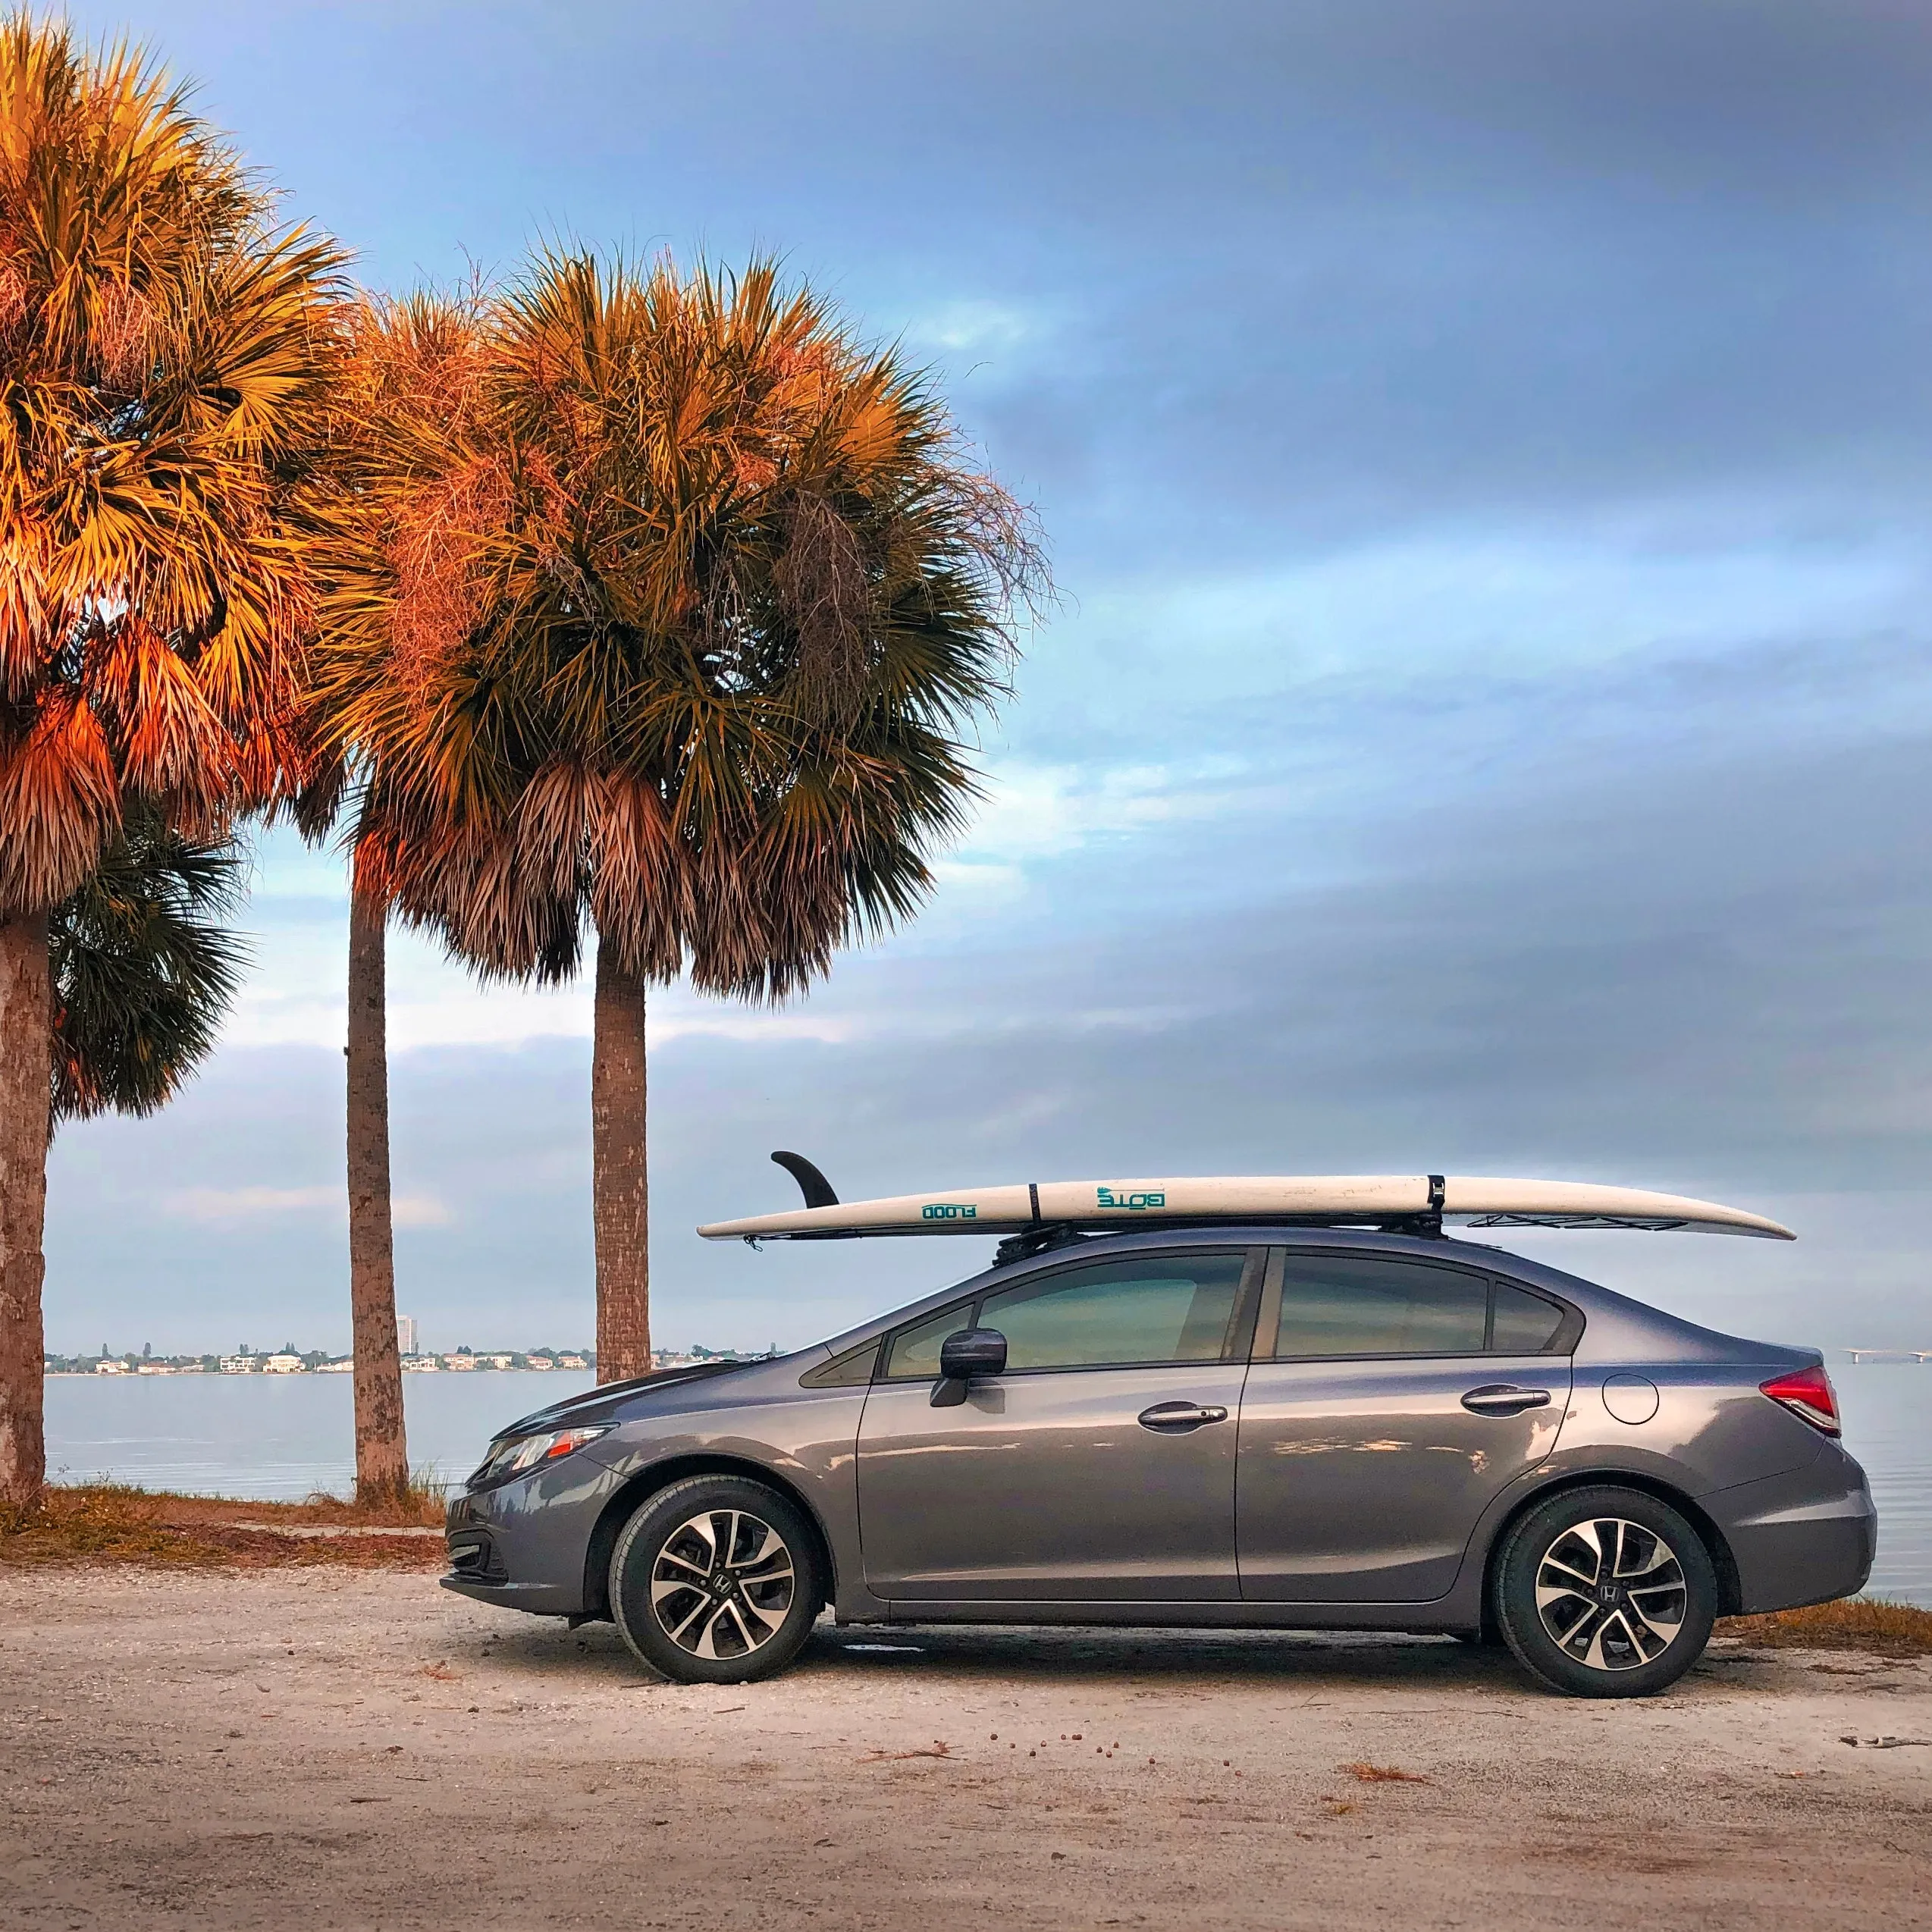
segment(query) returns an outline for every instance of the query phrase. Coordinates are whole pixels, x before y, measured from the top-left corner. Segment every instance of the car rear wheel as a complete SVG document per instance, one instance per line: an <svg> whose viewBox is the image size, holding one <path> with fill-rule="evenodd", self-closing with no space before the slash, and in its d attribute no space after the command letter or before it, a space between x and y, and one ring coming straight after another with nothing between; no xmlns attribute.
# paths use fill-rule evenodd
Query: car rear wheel
<svg viewBox="0 0 1932 1932"><path fill-rule="evenodd" d="M1547 1685L1573 1695L1613 1698L1654 1695L1674 1683L1701 1657L1717 1613L1718 1591L1714 1568L1699 1534L1679 1511L1642 1491L1607 1485L1567 1491L1534 1508L1513 1528L1499 1555L1492 1577L1493 1612L1503 1637L1520 1662Z"/></svg>
<svg viewBox="0 0 1932 1932"><path fill-rule="evenodd" d="M713 1475L682 1480L645 1500L627 1523L614 1548L609 1575L609 1598L613 1619L626 1645L641 1661L676 1682L732 1683L767 1676L789 1665L802 1647L825 1598L816 1540L797 1507L777 1492L750 1479Z"/></svg>

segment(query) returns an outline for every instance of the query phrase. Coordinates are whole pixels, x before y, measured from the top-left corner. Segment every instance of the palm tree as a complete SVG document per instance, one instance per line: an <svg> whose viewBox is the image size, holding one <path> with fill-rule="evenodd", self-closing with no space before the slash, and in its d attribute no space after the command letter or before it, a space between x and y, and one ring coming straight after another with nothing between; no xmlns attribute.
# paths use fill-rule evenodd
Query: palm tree
<svg viewBox="0 0 1932 1932"><path fill-rule="evenodd" d="M701 990L776 1001L826 971L837 946L909 916L931 884L925 854L956 828L975 785L962 734L1005 692L1018 605L1047 588L1027 516L966 459L936 394L892 354L864 347L810 291L784 292L767 263L732 278L550 252L490 312L442 457L397 467L391 489L366 493L356 621L331 632L318 658L337 730L375 762L360 850L398 908L487 975L556 980L576 971L586 929L597 936L592 1106L599 1376L619 1379L650 1367L645 1027L647 987L687 971Z"/></svg>
<svg viewBox="0 0 1932 1932"><path fill-rule="evenodd" d="M31 1507L44 1480L41 1322L45 1171L54 1055L49 950L52 911L92 875L136 802L152 809L162 826L205 841L273 790L284 772L309 601L302 530L310 456L319 437L341 258L328 242L274 228L273 199L141 53L84 51L64 26L17 13L0 20L0 1502Z"/></svg>
<svg viewBox="0 0 1932 1932"><path fill-rule="evenodd" d="M462 296L421 293L399 302L364 296L351 309L336 386L330 504L318 518L319 622L328 655L367 659L380 649L392 676L409 677L417 641L391 631L384 600L372 589L394 572L418 592L409 608L419 624L447 628L449 616L419 588L444 566L441 532L429 519L412 554L399 552L388 526L389 505L448 483L464 429L482 337L480 291ZM318 685L308 690L304 729L313 777L293 800L292 816L312 843L343 827L351 884L347 971L347 1156L357 1495L365 1504L394 1501L409 1485L395 1299L386 1030L386 940L391 896L382 855L428 835L420 824L392 808L397 788L385 781L377 745L359 742L355 716L340 714L338 689Z"/></svg>
<svg viewBox="0 0 1932 1932"><path fill-rule="evenodd" d="M354 1438L358 1502L379 1507L402 1501L411 1491L395 1294L386 1022L386 901L359 881L352 849L347 974L345 1065L346 1181L348 1209ZM325 842L346 813L353 814L356 784L347 761L318 748L318 714L312 710L305 716L303 732L306 780L277 804L312 845ZM354 489L355 460L339 443L334 462L337 482Z"/></svg>

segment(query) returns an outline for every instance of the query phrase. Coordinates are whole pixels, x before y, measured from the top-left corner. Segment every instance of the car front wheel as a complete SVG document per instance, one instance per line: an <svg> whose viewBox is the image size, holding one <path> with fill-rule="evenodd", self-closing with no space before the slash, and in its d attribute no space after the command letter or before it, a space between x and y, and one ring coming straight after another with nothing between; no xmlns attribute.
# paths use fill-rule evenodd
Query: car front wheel
<svg viewBox="0 0 1932 1932"><path fill-rule="evenodd" d="M1684 1516L1661 1500L1639 1490L1607 1485L1565 1492L1531 1510L1513 1529L1499 1555L1491 1582L1495 1622L1517 1661L1547 1685L1572 1695L1606 1698L1651 1696L1676 1682L1703 1654L1718 1608L1717 1575L1701 1538Z"/></svg>
<svg viewBox="0 0 1932 1932"><path fill-rule="evenodd" d="M609 1598L614 1620L626 1643L640 1660L676 1682L732 1683L767 1676L789 1665L803 1646L824 1599L816 1541L798 1508L778 1492L749 1479L714 1475L687 1479L648 1498L632 1515L615 1545L609 1576Z"/></svg>

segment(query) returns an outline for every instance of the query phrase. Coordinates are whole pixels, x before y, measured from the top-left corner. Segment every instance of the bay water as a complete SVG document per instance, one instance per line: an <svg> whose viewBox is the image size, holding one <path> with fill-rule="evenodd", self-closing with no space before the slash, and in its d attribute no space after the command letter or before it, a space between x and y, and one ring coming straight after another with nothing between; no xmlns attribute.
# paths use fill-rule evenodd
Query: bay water
<svg viewBox="0 0 1932 1932"><path fill-rule="evenodd" d="M298 1500L316 1491L347 1494L353 1488L351 1378L346 1375L51 1377L46 1383L49 1466L53 1480L70 1483L113 1481L148 1488L261 1500ZM1844 1413L1846 1445L1867 1469L1880 1514L1881 1538L1870 1591L1932 1607L1932 1365L1864 1364L1832 1370ZM403 1378L412 1466L441 1481L456 1483L476 1466L491 1436L510 1422L592 1385L588 1374L557 1371L411 1373Z"/></svg>

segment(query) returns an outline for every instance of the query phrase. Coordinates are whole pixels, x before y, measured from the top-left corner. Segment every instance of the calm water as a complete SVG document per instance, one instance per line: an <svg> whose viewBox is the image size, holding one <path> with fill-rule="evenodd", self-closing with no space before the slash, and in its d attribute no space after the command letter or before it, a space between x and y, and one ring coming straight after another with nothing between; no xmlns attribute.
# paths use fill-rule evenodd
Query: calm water
<svg viewBox="0 0 1932 1932"><path fill-rule="evenodd" d="M50 1377L45 1383L49 1471L56 1480L73 1482L111 1479L150 1488L267 1499L300 1499L316 1491L346 1494L354 1486L352 1378L345 1373L282 1376L200 1375L177 1376ZM403 1378L410 1465L445 1481L459 1479L476 1466L491 1435L507 1422L593 1385L590 1373L557 1371L408 1373Z"/></svg>
<svg viewBox="0 0 1932 1932"><path fill-rule="evenodd" d="M151 1487L266 1499L299 1498L318 1489L341 1493L353 1486L350 1378L337 1375L291 1377L235 1376L51 1378L46 1385L49 1469L60 1481L116 1479ZM1844 1411L1846 1443L1867 1468L1880 1514L1880 1545L1871 1589L1932 1607L1932 1366L1871 1365L1833 1369ZM590 1385L589 1375L556 1372L411 1374L403 1380L412 1463L450 1479L475 1467L491 1435L507 1422Z"/></svg>
<svg viewBox="0 0 1932 1932"><path fill-rule="evenodd" d="M1880 1542L1869 1590L1932 1607L1932 1366L1868 1364L1830 1370L1843 1412L1846 1444L1867 1470L1880 1518Z"/></svg>

